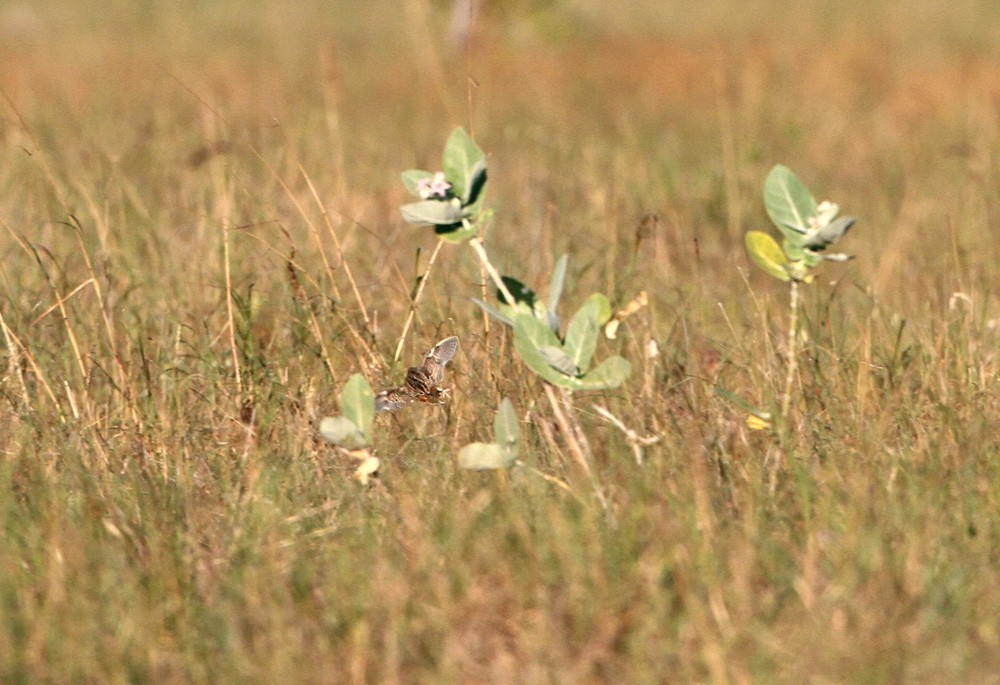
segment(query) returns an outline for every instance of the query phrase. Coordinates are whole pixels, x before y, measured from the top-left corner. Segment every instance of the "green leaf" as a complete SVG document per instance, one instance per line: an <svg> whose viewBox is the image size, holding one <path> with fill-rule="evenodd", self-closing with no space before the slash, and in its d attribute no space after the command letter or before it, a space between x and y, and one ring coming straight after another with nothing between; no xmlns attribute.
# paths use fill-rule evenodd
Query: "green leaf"
<svg viewBox="0 0 1000 685"><path fill-rule="evenodd" d="M793 239L785 237L782 243L782 249L786 257L788 262L799 262L805 257L805 250L803 246L803 240L797 237Z"/></svg>
<svg viewBox="0 0 1000 685"><path fill-rule="evenodd" d="M600 293L593 293L574 315L567 328L565 339L564 349L578 370L584 371L588 368L594 353L602 324L609 320L612 314L611 306L607 297Z"/></svg>
<svg viewBox="0 0 1000 685"><path fill-rule="evenodd" d="M575 389L582 390L590 390L611 389L619 386L631 376L631 363L619 356L614 356L606 359L584 376L574 379L576 383Z"/></svg>
<svg viewBox="0 0 1000 685"><path fill-rule="evenodd" d="M532 314L524 313L516 313L514 319L515 337L523 337L537 348L548 346L562 347L561 342L553 331L547 325Z"/></svg>
<svg viewBox="0 0 1000 685"><path fill-rule="evenodd" d="M476 442L464 446L458 453L459 466L464 469L475 470L495 470L509 468L516 460L516 455L498 444Z"/></svg>
<svg viewBox="0 0 1000 685"><path fill-rule="evenodd" d="M520 430L518 420L513 406L509 399L505 398L500 403L494 422L494 434L496 442L500 447L516 456L520 437Z"/></svg>
<svg viewBox="0 0 1000 685"><path fill-rule="evenodd" d="M446 178L452 185L452 189L455 195L460 198L468 198L474 185L473 181L480 166L484 167L485 154L466 132L463 128L458 128L452 134L446 144L443 156L443 168Z"/></svg>
<svg viewBox="0 0 1000 685"><path fill-rule="evenodd" d="M513 327L514 322L512 316L509 316L498 309L476 298L472 298L472 301L484 311L495 319L509 326ZM505 307L509 310L510 310L510 307Z"/></svg>
<svg viewBox="0 0 1000 685"><path fill-rule="evenodd" d="M359 449L366 447L368 443L364 435L353 421L343 416L327 417L322 420L319 427L319 431L322 437L332 443L348 449Z"/></svg>
<svg viewBox="0 0 1000 685"><path fill-rule="evenodd" d="M549 365L561 373L568 376L575 377L580 374L580 368L575 364L573 360L561 347L549 345L538 348L541 355Z"/></svg>
<svg viewBox="0 0 1000 685"><path fill-rule="evenodd" d="M363 435L369 444L372 440L372 427L375 411L375 405L374 394L369 384L361 374L354 374L345 385L342 391L342 410L345 418L351 421Z"/></svg>
<svg viewBox="0 0 1000 685"><path fill-rule="evenodd" d="M766 210L771 220L789 240L794 240L808 229L808 218L818 215L817 204L812 194L790 169L782 165L775 165L767 176L764 186L764 201Z"/></svg>
<svg viewBox="0 0 1000 685"><path fill-rule="evenodd" d="M413 169L402 172L401 179L404 185L411 194L419 196L419 190L418 185L421 180L428 179L433 177L433 173L429 171L417 169Z"/></svg>
<svg viewBox="0 0 1000 685"><path fill-rule="evenodd" d="M416 224L429 224L439 226L449 226L460 225L463 217L463 211L457 200L424 200L419 202L406 204L400 208L405 222Z"/></svg>
<svg viewBox="0 0 1000 685"><path fill-rule="evenodd" d="M777 279L786 282L790 281L790 276L785 266L790 261L776 241L771 235L761 231L751 231L746 233L745 240L747 250L754 262L763 270Z"/></svg>
<svg viewBox="0 0 1000 685"><path fill-rule="evenodd" d="M558 307L564 286L566 272L569 258L568 254L563 254L557 261L554 267L550 285L548 300L547 316L549 325L554 331L558 332L560 328L560 321L558 315Z"/></svg>
<svg viewBox="0 0 1000 685"><path fill-rule="evenodd" d="M559 342L556 336L547 325L530 314L522 314L515 315L514 322L514 342L515 348L524 363L532 370L548 382L559 387L574 388L575 378L565 375L551 366L539 349L548 346L559 347Z"/></svg>

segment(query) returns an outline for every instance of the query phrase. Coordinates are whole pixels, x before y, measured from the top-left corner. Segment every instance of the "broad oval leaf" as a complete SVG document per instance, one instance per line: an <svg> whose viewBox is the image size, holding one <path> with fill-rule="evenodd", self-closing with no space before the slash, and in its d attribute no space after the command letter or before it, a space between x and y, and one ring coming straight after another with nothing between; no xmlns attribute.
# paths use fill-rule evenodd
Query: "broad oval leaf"
<svg viewBox="0 0 1000 685"><path fill-rule="evenodd" d="M461 225L461 220L463 216L463 211L457 200L425 200L404 205L400 208L404 221L415 224L429 224L439 226L453 226L457 224Z"/></svg>
<svg viewBox="0 0 1000 685"><path fill-rule="evenodd" d="M513 406L509 399L503 398L500 404L494 422L494 436L497 444L509 452L517 454L520 435L519 423Z"/></svg>
<svg viewBox="0 0 1000 685"><path fill-rule="evenodd" d="M770 235L761 231L750 231L745 236L746 248L753 261L763 270L777 279L786 282L790 281L790 276L785 267L789 260L775 239Z"/></svg>
<svg viewBox="0 0 1000 685"><path fill-rule="evenodd" d="M590 390L611 389L619 386L627 380L631 375L632 368L630 362L619 356L614 356L606 359L585 375L576 379L575 389L584 390Z"/></svg>
<svg viewBox="0 0 1000 685"><path fill-rule="evenodd" d="M558 307L564 286L569 256L568 254L563 254L557 261L553 268L553 272L550 284L547 315L549 325L554 331L558 332L560 328L560 323L558 315Z"/></svg>
<svg viewBox="0 0 1000 685"><path fill-rule="evenodd" d="M375 404L374 393L370 385L361 374L354 374L344 386L341 397L343 414L345 418L353 422L369 443L373 440L371 430L375 412Z"/></svg>
<svg viewBox="0 0 1000 685"><path fill-rule="evenodd" d="M794 240L808 229L808 220L818 214L817 203L809 190L788 167L776 164L769 173L764 184L764 204L769 217L787 238Z"/></svg>
<svg viewBox="0 0 1000 685"><path fill-rule="evenodd" d="M530 313L519 312L514 314L514 324L515 340L519 337L524 338L537 348L548 346L561 347L561 342L553 331L541 320Z"/></svg>
<svg viewBox="0 0 1000 685"><path fill-rule="evenodd" d="M563 349L559 347L551 345L548 345L538 348L541 355L549 365L561 373L568 376L575 377L579 375L580 369Z"/></svg>
<svg viewBox="0 0 1000 685"><path fill-rule="evenodd" d="M600 293L593 293L574 315L567 328L565 339L564 349L578 370L584 371L589 367L595 350L600 331L600 327L612 317L612 310L608 298Z"/></svg>
<svg viewBox="0 0 1000 685"><path fill-rule="evenodd" d="M485 154L463 128L459 127L450 136L445 146L442 162L445 176L452 185L454 194L461 199L469 196L468 192L473 186L473 181L481 162L485 161Z"/></svg>
<svg viewBox="0 0 1000 685"><path fill-rule="evenodd" d="M544 380L556 386L571 389L575 388L576 378L565 375L551 366L542 354L539 349L546 346L559 347L559 342L555 335L547 325L530 314L517 314L514 319L514 342L515 348L524 363Z"/></svg>
<svg viewBox="0 0 1000 685"><path fill-rule="evenodd" d="M404 185L411 194L419 196L419 183L421 180L433 178L433 173L429 171L417 169L413 169L402 172L401 179Z"/></svg>
<svg viewBox="0 0 1000 685"><path fill-rule="evenodd" d="M353 421L343 416L327 417L322 420L319 427L319 431L322 437L332 443L348 449L359 449L364 447L368 444L364 435Z"/></svg>
<svg viewBox="0 0 1000 685"><path fill-rule="evenodd" d="M509 468L516 460L516 455L495 443L482 443L476 442L464 446L458 453L459 466L464 469L475 470L495 470Z"/></svg>

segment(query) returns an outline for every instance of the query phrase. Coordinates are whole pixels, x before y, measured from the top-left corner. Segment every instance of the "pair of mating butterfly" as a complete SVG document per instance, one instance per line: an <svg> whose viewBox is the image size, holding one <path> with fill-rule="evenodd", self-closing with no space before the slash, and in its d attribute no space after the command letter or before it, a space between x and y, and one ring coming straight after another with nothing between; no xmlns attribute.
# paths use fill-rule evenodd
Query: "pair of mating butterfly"
<svg viewBox="0 0 1000 685"><path fill-rule="evenodd" d="M409 367L403 385L381 391L375 398L375 412L395 411L416 401L434 404L442 404L449 391L439 386L443 378L444 367L451 361L457 351L458 337L452 336L437 343L427 354L419 367Z"/></svg>

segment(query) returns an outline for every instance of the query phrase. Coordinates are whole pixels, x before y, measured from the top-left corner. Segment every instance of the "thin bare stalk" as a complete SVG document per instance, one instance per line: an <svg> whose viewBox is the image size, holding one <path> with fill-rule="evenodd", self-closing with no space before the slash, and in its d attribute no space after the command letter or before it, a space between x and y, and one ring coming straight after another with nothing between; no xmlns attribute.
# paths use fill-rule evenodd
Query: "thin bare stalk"
<svg viewBox="0 0 1000 685"><path fill-rule="evenodd" d="M544 388L556 421L565 437L566 442L573 457L590 481L596 496L603 510L608 511L608 503L593 473L590 463L590 449L576 416L569 401L569 391L563 391L563 399L566 404L567 412L564 412L551 384L543 383Z"/></svg>
<svg viewBox="0 0 1000 685"><path fill-rule="evenodd" d="M228 226L223 228L224 234L224 269L227 321L229 332L229 339L234 368L238 394L242 402L243 390L242 377L236 337L236 330L234 318L230 256L230 247L229 230Z"/></svg>
<svg viewBox="0 0 1000 685"><path fill-rule="evenodd" d="M515 304L515 299L512 294L491 262L482 244L482 240L478 236L467 241L477 255L493 282L501 293L508 304L512 306Z"/></svg>
<svg viewBox="0 0 1000 685"><path fill-rule="evenodd" d="M799 302L799 282L792 279L790 297L790 318L788 336L788 365L781 411L782 420L787 417L791 404L793 383L797 367L797 325Z"/></svg>
<svg viewBox="0 0 1000 685"><path fill-rule="evenodd" d="M30 410L32 406L30 399L30 395L21 368L21 356L14 344L13 334L9 329L3 316L2 310L0 310L0 325L9 356L9 361L8 374L16 375L21 389L24 407Z"/></svg>
<svg viewBox="0 0 1000 685"><path fill-rule="evenodd" d="M426 269L421 276L416 292L411 302L409 311L405 322L394 354L393 361L396 362L400 359L405 340L415 315L416 308L424 290L432 268L441 249L444 241L439 240L429 259Z"/></svg>
<svg viewBox="0 0 1000 685"><path fill-rule="evenodd" d="M563 490L582 503L581 499L572 489L568 484L560 479L545 473L531 466L526 464L520 460L516 460L514 465L521 467L539 477Z"/></svg>

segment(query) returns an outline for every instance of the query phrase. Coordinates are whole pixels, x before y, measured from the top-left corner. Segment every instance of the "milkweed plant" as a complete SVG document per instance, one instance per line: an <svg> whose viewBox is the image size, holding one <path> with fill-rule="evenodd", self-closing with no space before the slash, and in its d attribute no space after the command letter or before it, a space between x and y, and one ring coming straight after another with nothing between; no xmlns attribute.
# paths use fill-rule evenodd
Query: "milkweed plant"
<svg viewBox="0 0 1000 685"><path fill-rule="evenodd" d="M773 277L788 284L790 289L787 373L781 407L781 418L786 417L791 406L792 390L797 363L799 285L811 283L815 277L814 270L824 261L844 262L853 259L851 255L827 251L829 247L838 242L855 224L856 218L849 216L839 216L840 209L838 205L829 201L817 203L812 193L787 166L777 165L771 169L764 183L763 199L767 214L783 237L780 245L771 234L761 231L749 231L745 237L746 247L751 258L761 269ZM751 407L749 425L753 428L767 428L771 418L768 413ZM729 393L722 391L723 395L731 397Z"/></svg>

